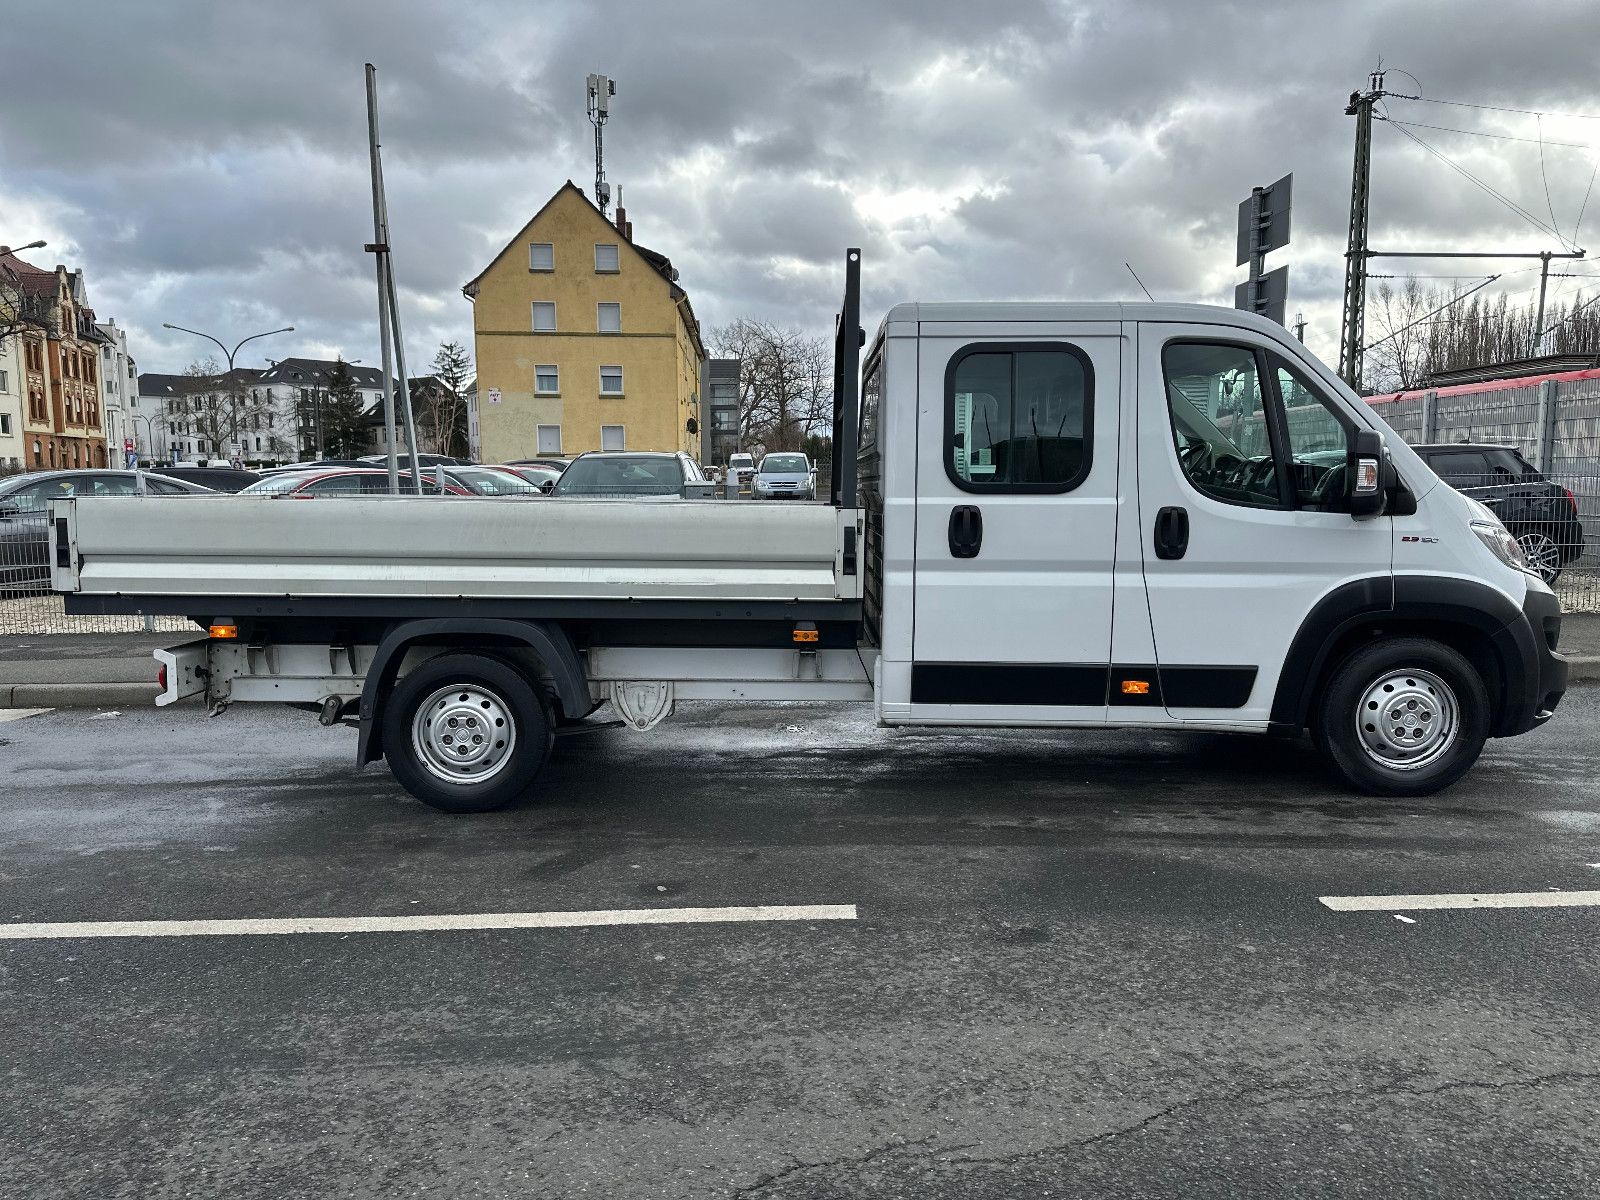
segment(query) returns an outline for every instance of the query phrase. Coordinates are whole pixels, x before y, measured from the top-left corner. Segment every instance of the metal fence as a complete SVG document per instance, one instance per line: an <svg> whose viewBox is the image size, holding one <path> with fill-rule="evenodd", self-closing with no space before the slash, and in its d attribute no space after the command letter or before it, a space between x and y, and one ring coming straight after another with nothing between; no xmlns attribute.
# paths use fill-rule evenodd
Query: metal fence
<svg viewBox="0 0 1600 1200"><path fill-rule="evenodd" d="M1493 507L1531 556L1541 556L1547 571L1559 570L1552 584L1567 611L1600 612L1600 378L1582 378L1503 388L1445 389L1374 398L1372 406L1408 444L1446 447L1429 454L1430 464L1445 481ZM1516 456L1478 455L1464 447L1471 444L1503 446L1516 450ZM1518 459L1536 471L1528 473Z"/></svg>

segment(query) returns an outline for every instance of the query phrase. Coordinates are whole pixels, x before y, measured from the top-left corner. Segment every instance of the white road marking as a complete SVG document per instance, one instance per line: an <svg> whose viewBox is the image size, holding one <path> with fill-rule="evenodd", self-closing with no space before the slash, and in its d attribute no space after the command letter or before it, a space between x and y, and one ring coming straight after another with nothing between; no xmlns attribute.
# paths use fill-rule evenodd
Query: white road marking
<svg viewBox="0 0 1600 1200"><path fill-rule="evenodd" d="M37 709L23 708L0 708L0 723L14 721L50 712L52 709L42 708Z"/></svg>
<svg viewBox="0 0 1600 1200"><path fill-rule="evenodd" d="M711 908L682 908L394 916L17 923L0 925L0 940L133 937L169 937L296 934L400 933L450 930L539 929L600 926L748 922L857 920L856 905L823 904L819 905L769 905Z"/></svg>
<svg viewBox="0 0 1600 1200"><path fill-rule="evenodd" d="M1600 890L1497 893L1348 896L1325 896L1318 899L1329 909L1340 912L1496 908L1527 908L1600 906Z"/></svg>

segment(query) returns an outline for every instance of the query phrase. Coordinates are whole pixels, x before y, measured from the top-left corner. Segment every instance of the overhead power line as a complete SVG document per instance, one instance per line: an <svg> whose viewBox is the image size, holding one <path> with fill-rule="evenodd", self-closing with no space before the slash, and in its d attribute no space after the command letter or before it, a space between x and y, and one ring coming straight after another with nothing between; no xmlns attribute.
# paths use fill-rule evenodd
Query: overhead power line
<svg viewBox="0 0 1600 1200"><path fill-rule="evenodd" d="M1522 136L1499 133L1483 130L1464 129L1419 122L1405 121L1392 116L1380 117L1392 124L1414 129L1418 128L1469 135L1500 140L1523 142L1531 144L1541 144L1547 147L1569 148L1581 150L1592 149L1588 144L1558 142L1527 138Z"/></svg>
<svg viewBox="0 0 1600 1200"><path fill-rule="evenodd" d="M1542 232L1549 234L1564 245L1569 244L1559 231L1548 225L1498 191L1466 168L1400 123L1380 114L1375 114L1375 118L1396 126L1399 132L1501 203L1510 211L1520 216Z"/></svg>
<svg viewBox="0 0 1600 1200"><path fill-rule="evenodd" d="M1571 113L1546 110L1533 110L1482 103L1466 102L1390 92L1388 96L1395 99L1410 100L1433 104L1512 113L1524 115L1549 116L1570 119L1600 120L1600 114Z"/></svg>

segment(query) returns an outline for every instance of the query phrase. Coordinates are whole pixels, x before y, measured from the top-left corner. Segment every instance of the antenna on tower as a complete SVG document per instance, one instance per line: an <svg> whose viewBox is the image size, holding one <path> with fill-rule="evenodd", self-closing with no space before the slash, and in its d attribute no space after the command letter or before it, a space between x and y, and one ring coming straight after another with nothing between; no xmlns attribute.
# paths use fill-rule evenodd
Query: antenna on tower
<svg viewBox="0 0 1600 1200"><path fill-rule="evenodd" d="M617 93L614 81L604 75L588 74L587 79L587 115L595 131L595 197L597 205L603 214L607 214L610 204L610 187L606 180L603 165L603 127L609 115L609 99Z"/></svg>

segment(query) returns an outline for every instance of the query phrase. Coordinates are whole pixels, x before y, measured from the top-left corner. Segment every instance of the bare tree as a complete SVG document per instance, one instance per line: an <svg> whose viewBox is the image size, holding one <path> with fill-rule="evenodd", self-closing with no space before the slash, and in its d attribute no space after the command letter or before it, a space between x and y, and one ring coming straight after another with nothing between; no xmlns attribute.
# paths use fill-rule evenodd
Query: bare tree
<svg viewBox="0 0 1600 1200"><path fill-rule="evenodd" d="M751 453L802 449L808 437L829 423L832 409L832 376L831 349L826 339L767 323L742 318L711 332L710 341L716 356L739 360L738 445Z"/></svg>
<svg viewBox="0 0 1600 1200"><path fill-rule="evenodd" d="M441 343L432 363L434 373L431 379L421 380L413 395L418 404L417 418L419 438L425 449L440 454L459 457L468 454L467 415L465 393L472 376L472 361L466 349L453 339Z"/></svg>
<svg viewBox="0 0 1600 1200"><path fill-rule="evenodd" d="M1408 277L1397 289L1383 282L1370 311L1379 335L1368 352L1368 373L1375 391L1391 391L1412 388L1432 373L1524 359L1534 352L1549 354L1600 354L1600 294L1586 299L1581 292L1569 302L1547 306L1542 330L1534 329L1535 304L1511 305L1505 293L1492 298L1436 288L1423 289L1415 277Z"/></svg>

